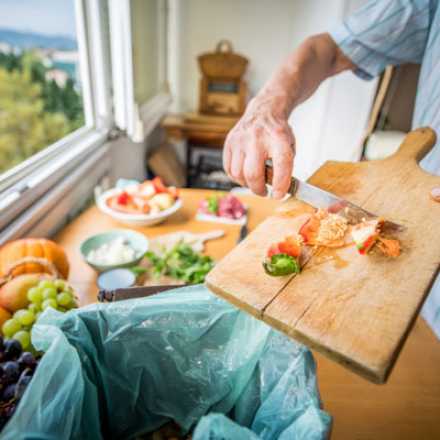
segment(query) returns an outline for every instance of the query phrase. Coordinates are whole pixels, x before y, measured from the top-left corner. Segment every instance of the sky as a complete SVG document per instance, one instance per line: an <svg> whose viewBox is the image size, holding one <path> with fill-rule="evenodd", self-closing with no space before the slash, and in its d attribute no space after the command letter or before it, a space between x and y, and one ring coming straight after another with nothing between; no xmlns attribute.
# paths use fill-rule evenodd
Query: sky
<svg viewBox="0 0 440 440"><path fill-rule="evenodd" d="M23 31L28 31L50 35L63 35L75 38L75 17L74 4L75 0L0 0L0 27Z"/></svg>

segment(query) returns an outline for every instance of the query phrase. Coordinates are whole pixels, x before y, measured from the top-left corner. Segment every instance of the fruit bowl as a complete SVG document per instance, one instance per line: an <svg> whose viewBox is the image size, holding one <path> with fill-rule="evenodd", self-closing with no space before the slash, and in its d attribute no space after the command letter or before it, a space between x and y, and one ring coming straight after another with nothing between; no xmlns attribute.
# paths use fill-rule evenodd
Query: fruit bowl
<svg viewBox="0 0 440 440"><path fill-rule="evenodd" d="M121 191L117 187L106 191L97 197L96 203L101 212L105 213L117 221L123 224L133 226L151 226L162 222L179 210L182 206L182 202L180 198L176 199L175 203L169 208L154 214L132 214L119 212L110 208L107 204L107 199L116 195Z"/></svg>

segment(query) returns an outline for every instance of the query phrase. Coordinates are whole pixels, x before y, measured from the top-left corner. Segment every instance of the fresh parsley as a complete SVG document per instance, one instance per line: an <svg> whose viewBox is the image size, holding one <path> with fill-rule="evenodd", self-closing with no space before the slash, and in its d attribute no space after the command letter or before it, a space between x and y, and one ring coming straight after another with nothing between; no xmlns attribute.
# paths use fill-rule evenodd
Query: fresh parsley
<svg viewBox="0 0 440 440"><path fill-rule="evenodd" d="M198 284L203 282L207 273L213 268L214 263L211 257L202 255L194 251L189 245L182 243L178 243L170 250L164 253L164 255L160 256L150 251L145 255L152 265L153 276L159 277L163 274L183 281L187 284Z"/></svg>

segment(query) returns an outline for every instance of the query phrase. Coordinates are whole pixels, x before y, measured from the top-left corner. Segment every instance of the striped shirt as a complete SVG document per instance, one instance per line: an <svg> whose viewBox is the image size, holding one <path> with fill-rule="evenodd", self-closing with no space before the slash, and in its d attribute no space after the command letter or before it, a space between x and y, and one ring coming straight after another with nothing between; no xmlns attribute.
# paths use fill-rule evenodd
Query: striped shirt
<svg viewBox="0 0 440 440"><path fill-rule="evenodd" d="M412 124L413 128L428 126L436 131L438 140L433 149L421 162L422 169L440 176L440 5L438 0L373 0L352 14L338 27L329 33L346 56L357 66L355 73L362 78L369 79L380 74L387 65L397 65L407 63L419 63L421 67ZM436 281L424 305L422 314L440 339L440 275Z"/></svg>

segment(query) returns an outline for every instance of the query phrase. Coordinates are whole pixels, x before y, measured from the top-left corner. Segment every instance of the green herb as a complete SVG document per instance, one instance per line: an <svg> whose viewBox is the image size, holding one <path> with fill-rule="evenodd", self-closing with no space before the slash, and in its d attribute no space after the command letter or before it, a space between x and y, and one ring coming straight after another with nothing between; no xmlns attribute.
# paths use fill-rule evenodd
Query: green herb
<svg viewBox="0 0 440 440"><path fill-rule="evenodd" d="M294 273L300 273L300 266L298 260L295 258L286 254L280 254L274 255L269 259L263 262L263 266L267 274L274 276L281 276L288 275Z"/></svg>
<svg viewBox="0 0 440 440"><path fill-rule="evenodd" d="M207 207L208 211L215 215L216 214L217 214L219 207L219 200L217 196L212 196L208 198L207 203Z"/></svg>
<svg viewBox="0 0 440 440"><path fill-rule="evenodd" d="M151 251L147 252L145 256L149 259L153 267L153 275L157 277L165 275L181 280L188 284L198 284L203 282L207 274L212 268L214 264L213 260L208 256L204 256L194 251L189 245L183 243L179 243L170 250L166 252L163 256L159 256Z"/></svg>
<svg viewBox="0 0 440 440"><path fill-rule="evenodd" d="M144 274L147 270L146 268L139 266L132 266L134 267L130 267L130 269L134 274L135 276L139 276Z"/></svg>

